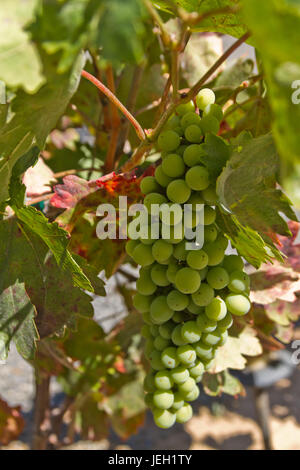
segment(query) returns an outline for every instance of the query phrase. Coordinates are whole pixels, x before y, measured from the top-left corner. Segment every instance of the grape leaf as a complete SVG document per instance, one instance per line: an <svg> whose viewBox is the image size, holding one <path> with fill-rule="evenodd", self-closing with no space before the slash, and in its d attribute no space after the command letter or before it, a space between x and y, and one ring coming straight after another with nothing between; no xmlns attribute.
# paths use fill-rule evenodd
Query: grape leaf
<svg viewBox="0 0 300 470"><path fill-rule="evenodd" d="M88 195L92 191L87 181L74 175L70 175L63 178L63 184L55 185L54 189L55 195L51 199L51 203L54 207L68 209L75 207L78 201L82 198Z"/></svg>
<svg viewBox="0 0 300 470"><path fill-rule="evenodd" d="M205 373L202 382L205 393L211 396L219 396L224 393L234 396L238 395L245 396L245 389L241 383L236 377L232 376L228 370L224 370L226 371L216 374Z"/></svg>
<svg viewBox="0 0 300 470"><path fill-rule="evenodd" d="M5 401L0 398L0 443L4 445L8 445L11 441L16 440L23 430L25 425L25 422L20 412L20 407L10 407Z"/></svg>
<svg viewBox="0 0 300 470"><path fill-rule="evenodd" d="M206 137L203 146L206 155L201 158L202 163L206 166L209 172L212 181L216 180L222 171L226 164L230 156L230 147L222 138L210 133Z"/></svg>

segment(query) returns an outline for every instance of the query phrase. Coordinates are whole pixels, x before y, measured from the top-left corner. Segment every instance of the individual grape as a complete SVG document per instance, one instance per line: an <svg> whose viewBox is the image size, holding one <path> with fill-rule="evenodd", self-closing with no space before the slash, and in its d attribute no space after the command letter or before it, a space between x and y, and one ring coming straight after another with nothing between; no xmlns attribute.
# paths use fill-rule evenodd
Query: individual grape
<svg viewBox="0 0 300 470"><path fill-rule="evenodd" d="M156 425L160 428L164 429L168 429L173 426L176 420L176 413L171 412L168 410L164 410L157 408L158 409L154 409L153 414L154 420Z"/></svg>
<svg viewBox="0 0 300 470"><path fill-rule="evenodd" d="M152 368L153 369L157 371L162 370L165 368L165 367L161 359L161 352L157 351L158 350L153 349L151 353L149 358L150 360L150 364Z"/></svg>
<svg viewBox="0 0 300 470"><path fill-rule="evenodd" d="M175 133L176 132L181 138L184 134L184 132L181 126L178 126L173 129Z"/></svg>
<svg viewBox="0 0 300 470"><path fill-rule="evenodd" d="M180 145L180 146L176 151L176 153L182 157L183 157L185 151L188 146L189 145Z"/></svg>
<svg viewBox="0 0 300 470"><path fill-rule="evenodd" d="M185 165L183 160L179 155L175 154L168 154L163 160L162 165L162 169L164 173L168 176L172 178L177 178L183 175L185 171Z"/></svg>
<svg viewBox="0 0 300 470"><path fill-rule="evenodd" d="M214 92L210 89L206 88L203 88L198 94L196 98L196 103L198 108L203 111L208 105L216 103L215 102L215 96Z"/></svg>
<svg viewBox="0 0 300 470"><path fill-rule="evenodd" d="M154 209L152 206L158 205L159 206L165 203L167 203L167 200L165 196L161 194L157 193L150 193L146 195L144 199L144 204L147 209L149 213L153 213Z"/></svg>
<svg viewBox="0 0 300 470"><path fill-rule="evenodd" d="M134 249L141 243L137 240L130 240L126 242L126 244L125 249L127 254L131 257L133 256L133 253Z"/></svg>
<svg viewBox="0 0 300 470"><path fill-rule="evenodd" d="M228 246L229 241L228 240L223 234L219 233L216 240L215 245L222 249L225 252ZM228 273L230 272L226 269Z"/></svg>
<svg viewBox="0 0 300 470"><path fill-rule="evenodd" d="M191 419L193 415L193 411L191 406L190 405L186 403L181 408L177 410L176 415L176 422L181 423L181 424L185 423Z"/></svg>
<svg viewBox="0 0 300 470"><path fill-rule="evenodd" d="M186 240L184 240L178 244L175 248L173 254L174 258L175 258L180 261L182 261L186 260L187 256L186 245Z"/></svg>
<svg viewBox="0 0 300 470"><path fill-rule="evenodd" d="M151 330L149 325L145 324L144 326L143 324L141 331L141 335L146 339L151 339L152 337Z"/></svg>
<svg viewBox="0 0 300 470"><path fill-rule="evenodd" d="M197 291L200 286L201 282L201 280L198 272L197 271L190 268L185 267L185 268L180 269L177 273L175 277L175 284L178 290L183 293L186 294L191 294Z"/></svg>
<svg viewBox="0 0 300 470"><path fill-rule="evenodd" d="M157 335L154 340L154 346L156 350L161 351L165 350L171 344L170 340L168 340L164 338L158 334Z"/></svg>
<svg viewBox="0 0 300 470"><path fill-rule="evenodd" d="M190 365L194 363L196 359L196 353L193 347L189 345L185 345L178 347L177 354L177 356L180 362L184 365Z"/></svg>
<svg viewBox="0 0 300 470"><path fill-rule="evenodd" d="M168 286L170 283L167 277L167 266L158 264L154 264L151 270L151 278L154 283L158 286L163 287Z"/></svg>
<svg viewBox="0 0 300 470"><path fill-rule="evenodd" d="M211 186L209 186L209 187L202 191L202 195L205 202L210 205L214 205L217 203L218 199L218 197L216 193L215 187Z"/></svg>
<svg viewBox="0 0 300 470"><path fill-rule="evenodd" d="M168 266L166 274L167 278L170 283L174 283L175 281L176 275L179 269L180 269L180 265L178 264L176 259L171 259L171 260Z"/></svg>
<svg viewBox="0 0 300 470"><path fill-rule="evenodd" d="M179 360L177 356L177 348L173 347L168 347L162 352L161 357L161 361L165 368L170 369L175 369L179 364ZM175 382L173 374L171 375L172 378Z"/></svg>
<svg viewBox="0 0 300 470"><path fill-rule="evenodd" d="M212 301L205 309L205 313L207 317L213 320L219 321L223 319L226 315L227 311L226 305L222 298L217 297L212 300Z"/></svg>
<svg viewBox="0 0 300 470"><path fill-rule="evenodd" d="M181 384L185 382L189 377L190 376L189 371L185 366L179 366L170 370L170 375L175 383L177 384Z"/></svg>
<svg viewBox="0 0 300 470"><path fill-rule="evenodd" d="M158 327L157 325L152 324L150 328L151 332L151 333L154 338L159 334Z"/></svg>
<svg viewBox="0 0 300 470"><path fill-rule="evenodd" d="M213 243L216 241L218 234L218 232L215 226L215 225L204 226L204 242L208 244ZM223 250L223 254L224 252L226 250ZM217 264L219 264L218 262Z"/></svg>
<svg viewBox="0 0 300 470"><path fill-rule="evenodd" d="M179 126L180 124L180 117L176 115L172 115L167 121L166 125L165 126L165 130L171 130Z"/></svg>
<svg viewBox="0 0 300 470"><path fill-rule="evenodd" d="M233 271L242 271L244 266L244 265L243 261L241 257L236 255L227 255L224 260L223 262L223 266L230 275Z"/></svg>
<svg viewBox="0 0 300 470"><path fill-rule="evenodd" d="M172 333L176 325L171 321L169 321L159 326L159 334L165 339L170 340L172 335Z"/></svg>
<svg viewBox="0 0 300 470"><path fill-rule="evenodd" d="M182 338L181 329L181 323L174 328L174 329L172 333L172 338L171 338L173 343L177 346L182 346L187 344L187 342Z"/></svg>
<svg viewBox="0 0 300 470"><path fill-rule="evenodd" d="M196 192L192 194L187 202L187 204L193 205L192 206L192 210L195 211L200 209L202 209L196 206L198 205L203 205L204 203L204 201L202 197L200 192Z"/></svg>
<svg viewBox="0 0 300 470"><path fill-rule="evenodd" d="M188 306L187 309L191 314L196 315L200 315L198 314L202 313L203 309L204 308L200 307L193 302L192 298L190 298L190 301Z"/></svg>
<svg viewBox="0 0 300 470"><path fill-rule="evenodd" d="M219 290L224 288L228 285L229 281L229 276L227 272L224 268L220 267L214 267L216 268L209 269L207 276L207 283L214 289Z"/></svg>
<svg viewBox="0 0 300 470"><path fill-rule="evenodd" d="M190 392L185 395L185 400L189 402L195 401L199 396L200 395L200 391L198 387L196 385ZM198 377L196 381L195 379L195 383L197 383Z"/></svg>
<svg viewBox="0 0 300 470"><path fill-rule="evenodd" d="M188 296L176 290L171 290L167 296L167 302L169 307L174 311L180 311L184 310L188 306L189 300Z"/></svg>
<svg viewBox="0 0 300 470"><path fill-rule="evenodd" d="M224 251L221 247L214 243L209 243L205 245L204 245L203 249L207 254L209 259L208 260L208 266L216 266L222 263L223 260L225 255Z"/></svg>
<svg viewBox="0 0 300 470"><path fill-rule="evenodd" d="M158 263L162 263L168 260L172 254L173 252L173 246L169 243L164 240L160 239L156 241L155 242L152 247L152 254L154 258Z"/></svg>
<svg viewBox="0 0 300 470"><path fill-rule="evenodd" d="M206 268L200 270L199 273L201 280L201 281L205 280L208 270L208 267L204 267Z"/></svg>
<svg viewBox="0 0 300 470"><path fill-rule="evenodd" d="M154 377L155 376L151 373L149 373L145 376L143 384L144 386L144 390L147 392L155 392L156 388Z"/></svg>
<svg viewBox="0 0 300 470"><path fill-rule="evenodd" d="M231 313L235 315L240 316L246 315L249 311L251 307L251 304L249 300L245 295L239 294L229 294L226 298L226 305L228 309Z"/></svg>
<svg viewBox="0 0 300 470"><path fill-rule="evenodd" d="M195 380L191 377L189 377L184 383L180 384L178 384L178 390L184 397L196 387L196 385Z"/></svg>
<svg viewBox="0 0 300 470"><path fill-rule="evenodd" d="M201 313L203 314L198 315L197 320L197 324L200 331L204 333L209 333L215 331L219 323L216 321L209 318L204 314L206 313Z"/></svg>
<svg viewBox="0 0 300 470"><path fill-rule="evenodd" d="M142 316L144 323L145 323L150 326L151 324L152 326L152 319L151 321L150 311L146 312L142 312Z"/></svg>
<svg viewBox="0 0 300 470"><path fill-rule="evenodd" d="M194 365L190 368L189 367L189 372L190 376L194 378L194 379L198 378L198 377L203 375L204 371L204 367L203 363L199 360L197 360Z"/></svg>
<svg viewBox="0 0 300 470"><path fill-rule="evenodd" d="M143 178L140 184L141 193L146 194L159 192L161 188L160 187L156 180L153 176L147 176Z"/></svg>
<svg viewBox="0 0 300 470"><path fill-rule="evenodd" d="M228 331L223 331L225 332L220 333L220 340L218 344L219 347L223 346L226 342L228 338Z"/></svg>
<svg viewBox="0 0 300 470"><path fill-rule="evenodd" d="M199 341L201 337L201 332L198 326L197 325L196 321L188 321L183 324L181 331L182 337L187 343L194 343Z"/></svg>
<svg viewBox="0 0 300 470"><path fill-rule="evenodd" d="M241 271L233 271L230 275L230 281L228 285L228 287L232 292L236 293L240 293L247 292L249 289L250 285L250 281L249 276L245 273Z"/></svg>
<svg viewBox="0 0 300 470"><path fill-rule="evenodd" d="M188 167L192 167L200 163L201 161L201 157L203 152L201 150L201 145L196 144L192 144L192 145L187 146L185 150L184 149L183 158L184 162Z"/></svg>
<svg viewBox="0 0 300 470"><path fill-rule="evenodd" d="M199 288L196 292L192 294L192 299L195 304L200 307L205 307L213 300L214 296L214 289L209 285L205 283L202 283Z"/></svg>
<svg viewBox="0 0 300 470"><path fill-rule="evenodd" d="M188 112L182 117L180 122L181 126L184 130L189 126L191 125L195 125L200 126L201 120L200 116L194 112Z"/></svg>
<svg viewBox="0 0 300 470"><path fill-rule="evenodd" d="M187 140L192 143L194 143L196 144L201 142L203 138L203 133L200 127L194 124L190 125L185 129L184 135L186 139Z"/></svg>
<svg viewBox="0 0 300 470"><path fill-rule="evenodd" d="M175 150L179 147L180 143L180 138L177 133L172 130L168 130L161 133L158 138L158 145L161 150L166 152L170 152Z"/></svg>
<svg viewBox="0 0 300 470"><path fill-rule="evenodd" d="M195 166L191 168L186 172L186 174L185 179L188 186L193 190L201 191L209 186L209 174L207 170L202 166Z"/></svg>
<svg viewBox="0 0 300 470"><path fill-rule="evenodd" d="M210 116L211 116L215 117L218 121L218 122L222 121L223 117L223 112L221 106L218 105L214 103L206 106L203 112L203 117Z"/></svg>
<svg viewBox="0 0 300 470"><path fill-rule="evenodd" d="M144 401L147 407L151 409L154 408L153 401L153 393L147 393L144 398Z"/></svg>
<svg viewBox="0 0 300 470"><path fill-rule="evenodd" d="M169 184L167 188L167 195L170 200L175 203L182 204L184 204L189 198L191 194L191 190L184 180L180 179L176 179Z"/></svg>
<svg viewBox="0 0 300 470"><path fill-rule="evenodd" d="M165 370L164 370L156 373L154 379L155 386L160 390L169 390L173 387L174 383L174 382L170 375L169 371Z"/></svg>
<svg viewBox="0 0 300 470"><path fill-rule="evenodd" d="M214 347L215 346L220 342L220 331L219 333L217 329L214 332L210 333L204 333L201 338L203 342L204 343L206 344Z"/></svg>
<svg viewBox="0 0 300 470"><path fill-rule="evenodd" d="M205 206L204 209L204 225L208 226L214 223L216 219L216 212L213 208L209 206Z"/></svg>
<svg viewBox="0 0 300 470"><path fill-rule="evenodd" d="M207 266L208 262L208 257L207 253L203 250L193 250L188 253L186 260L187 260L187 264L192 268L197 270L201 270L203 269Z"/></svg>
<svg viewBox="0 0 300 470"><path fill-rule="evenodd" d="M186 314L182 311L176 311L173 316L172 319L172 321L176 323L180 323L184 322L186 318Z"/></svg>
<svg viewBox="0 0 300 470"><path fill-rule="evenodd" d="M198 357L202 360L211 360L213 357L213 351L212 347L204 343L200 340L199 342L194 345L195 350Z"/></svg>
<svg viewBox="0 0 300 470"><path fill-rule="evenodd" d="M181 104L177 107L176 112L179 116L182 116L186 114L187 113L195 111L195 107L193 101L190 101L190 102L182 104Z"/></svg>
<svg viewBox="0 0 300 470"><path fill-rule="evenodd" d="M221 320L217 323L218 329L221 333L225 332L227 330L231 327L233 323L233 319L231 314L229 313L231 312L227 312L227 313L223 320Z"/></svg>
<svg viewBox="0 0 300 470"><path fill-rule="evenodd" d="M174 397L174 401L172 406L172 410L176 411L180 409L184 406L184 400L180 392L175 392Z"/></svg>
<svg viewBox="0 0 300 470"><path fill-rule="evenodd" d="M132 255L133 258L136 263L142 266L147 266L151 265L154 261L154 258L152 254L152 247L139 243L134 249Z"/></svg>
<svg viewBox="0 0 300 470"><path fill-rule="evenodd" d="M156 168L155 173L155 178L159 185L165 188L169 185L172 180L173 179L169 177L163 172L162 165L160 165Z"/></svg>
<svg viewBox="0 0 300 470"><path fill-rule="evenodd" d="M152 295L157 290L157 286L156 285L152 280L150 270L143 268L141 268L140 272L140 276L136 283L137 290L140 294L145 295Z"/></svg>
<svg viewBox="0 0 300 470"><path fill-rule="evenodd" d="M211 133L216 134L218 134L219 130L220 127L219 122L214 116L207 116L202 118L200 125L203 134Z"/></svg>
<svg viewBox="0 0 300 470"><path fill-rule="evenodd" d="M153 299L153 297L151 296L146 296L139 293L136 293L133 299L133 304L136 309L141 313L148 312L150 311L151 303Z"/></svg>
<svg viewBox="0 0 300 470"><path fill-rule="evenodd" d="M144 351L145 353L146 358L150 361L154 350L154 341L152 339L148 339L146 342Z"/></svg>
<svg viewBox="0 0 300 470"><path fill-rule="evenodd" d="M159 325L164 323L168 321L172 318L174 312L171 310L167 303L165 296L160 296L155 298L151 304L150 309L150 313L153 323Z"/></svg>
<svg viewBox="0 0 300 470"><path fill-rule="evenodd" d="M160 409L168 409L172 407L174 400L174 395L172 391L168 390L158 390L154 392L153 397L153 405Z"/></svg>

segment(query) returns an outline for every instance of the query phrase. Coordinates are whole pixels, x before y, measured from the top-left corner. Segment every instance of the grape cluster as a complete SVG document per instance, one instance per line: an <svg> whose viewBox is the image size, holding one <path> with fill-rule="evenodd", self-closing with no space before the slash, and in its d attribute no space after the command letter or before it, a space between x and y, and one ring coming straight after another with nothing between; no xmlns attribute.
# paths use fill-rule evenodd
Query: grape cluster
<svg viewBox="0 0 300 470"><path fill-rule="evenodd" d="M215 224L216 214L214 207L217 202L215 182L210 180L209 174L202 162L206 157L203 145L204 136L209 132L217 134L223 115L221 108L215 104L215 95L210 89L203 89L195 101L200 112L196 114L193 102L180 105L158 138L158 144L162 157L162 163L156 168L155 175L143 178L141 185L145 205L151 213L151 204L191 204L194 209L197 204L204 204L204 244L202 249L187 251L185 237L178 238L171 232L169 239L147 237L127 242L126 251L141 266L134 303L135 308L142 313L144 321L142 333L146 341L145 352L151 368L144 381L145 401L153 412L155 423L162 428L170 428L175 422L184 423L192 417L192 406L188 403L196 400L200 393L197 385L214 358L216 349L225 344L232 321L232 314L242 316L250 310L249 291L249 278L243 271L243 260L237 255L225 255L228 241ZM182 223L181 214L175 212L169 222L172 228ZM197 226L197 217L191 217L191 226ZM163 221L157 222L161 234Z"/></svg>

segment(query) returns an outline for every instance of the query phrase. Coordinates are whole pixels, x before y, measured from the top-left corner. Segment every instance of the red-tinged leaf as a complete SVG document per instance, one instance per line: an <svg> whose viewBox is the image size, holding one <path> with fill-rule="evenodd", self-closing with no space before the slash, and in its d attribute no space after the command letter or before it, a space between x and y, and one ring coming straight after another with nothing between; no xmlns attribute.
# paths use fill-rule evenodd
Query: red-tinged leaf
<svg viewBox="0 0 300 470"><path fill-rule="evenodd" d="M89 185L87 181L74 175L70 175L63 178L63 184L57 184L54 188L55 195L51 198L50 202L53 206L58 208L67 209L75 207L79 200L83 198L89 194L92 190Z"/></svg>
<svg viewBox="0 0 300 470"><path fill-rule="evenodd" d="M294 302L296 299L295 293L300 291L300 277L299 273L295 272L291 269L277 263L273 265L263 265L260 270L251 275L251 292L250 297L252 302L264 305L270 304L279 299L289 302Z"/></svg>
<svg viewBox="0 0 300 470"><path fill-rule="evenodd" d="M113 172L97 180L96 183L100 188L107 192L110 196L115 198L121 195L125 195L129 198L135 200L137 199L137 195L140 194L139 185L139 181L134 171L129 173L123 174L117 174Z"/></svg>
<svg viewBox="0 0 300 470"><path fill-rule="evenodd" d="M295 302L276 301L272 303L265 306L266 315L272 320L276 323L280 325L285 327L289 326L291 322L295 322L299 319L300 315L300 300L298 297Z"/></svg>
<svg viewBox="0 0 300 470"><path fill-rule="evenodd" d="M4 445L8 445L12 441L18 438L18 437L22 432L25 426L25 422L20 412L21 407L11 407L4 401L0 398L0 442Z"/></svg>

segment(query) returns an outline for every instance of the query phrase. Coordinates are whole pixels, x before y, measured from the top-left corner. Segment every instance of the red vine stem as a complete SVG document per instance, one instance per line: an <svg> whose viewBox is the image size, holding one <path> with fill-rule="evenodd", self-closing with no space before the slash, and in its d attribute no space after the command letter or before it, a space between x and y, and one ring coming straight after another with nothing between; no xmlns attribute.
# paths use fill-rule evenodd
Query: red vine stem
<svg viewBox="0 0 300 470"><path fill-rule="evenodd" d="M99 80L91 74L84 70L83 69L81 75L92 83L112 102L125 116L131 123L135 129L136 133L140 140L144 141L146 137L143 129L136 119L134 117L127 109L109 89Z"/></svg>

